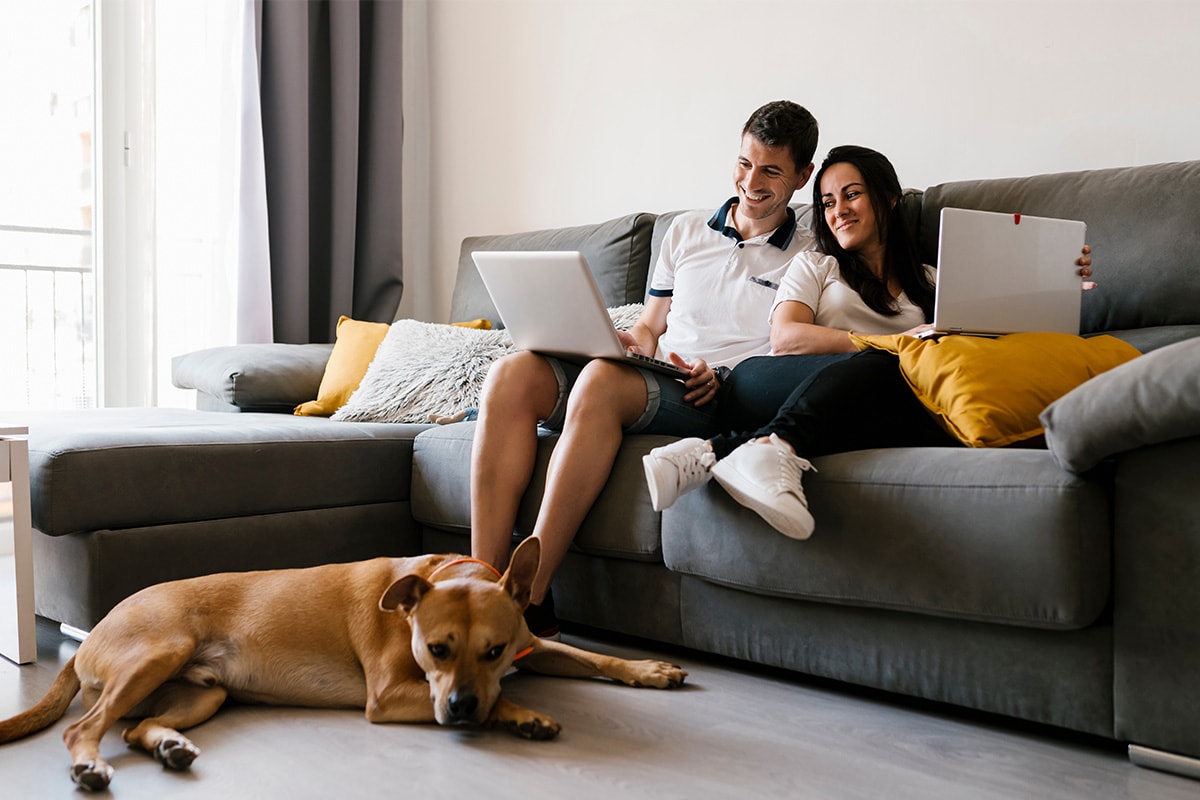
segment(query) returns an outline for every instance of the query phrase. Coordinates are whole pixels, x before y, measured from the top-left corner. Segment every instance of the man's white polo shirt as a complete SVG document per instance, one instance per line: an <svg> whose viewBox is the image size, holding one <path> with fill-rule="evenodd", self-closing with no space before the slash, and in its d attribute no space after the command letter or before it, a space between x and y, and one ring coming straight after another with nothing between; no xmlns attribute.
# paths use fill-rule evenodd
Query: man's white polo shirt
<svg viewBox="0 0 1200 800"><path fill-rule="evenodd" d="M794 213L789 207L787 221L772 233L744 240L731 224L730 216L738 199L734 196L707 220L702 212L691 212L675 218L664 237L649 290L651 297L671 297L666 330L659 342L659 357L674 351L688 361L703 358L711 366L734 366L747 357L769 353L769 318L778 288L793 255L816 248L816 241L808 229L797 225Z"/></svg>

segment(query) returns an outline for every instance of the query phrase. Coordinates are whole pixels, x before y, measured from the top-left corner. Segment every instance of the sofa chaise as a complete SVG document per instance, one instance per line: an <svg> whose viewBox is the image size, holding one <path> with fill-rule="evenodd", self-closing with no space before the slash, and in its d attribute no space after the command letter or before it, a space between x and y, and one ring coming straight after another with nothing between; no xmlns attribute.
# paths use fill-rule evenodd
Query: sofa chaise
<svg viewBox="0 0 1200 800"><path fill-rule="evenodd" d="M721 655L1128 742L1139 764L1175 760L1186 771L1200 766L1200 712L1200 308L1200 161L1006 179L952 182L906 193L905 209L926 260L935 263L939 210L949 206L1085 220L1100 288L1084 297L1081 331L1114 335L1145 353L1066 394L1042 415L1049 447L869 450L822 457L804 483L818 529L808 542L786 540L711 484L661 513L652 511L639 459L667 437L627 436L606 488L582 527L554 586L560 616L569 621ZM117 409L30 415L37 613L86 631L123 596L155 582L208 572L296 566L390 554L469 550L469 456L475 424L353 422L280 413L316 396L333 344L219 348L176 358L175 381L198 392L197 410ZM579 249L586 254L609 306L640 302L669 215L635 214L595 225L464 240L451 314L455 320L496 317L468 254L475 249ZM522 504L515 537L531 531L553 434L542 434L538 474Z"/></svg>

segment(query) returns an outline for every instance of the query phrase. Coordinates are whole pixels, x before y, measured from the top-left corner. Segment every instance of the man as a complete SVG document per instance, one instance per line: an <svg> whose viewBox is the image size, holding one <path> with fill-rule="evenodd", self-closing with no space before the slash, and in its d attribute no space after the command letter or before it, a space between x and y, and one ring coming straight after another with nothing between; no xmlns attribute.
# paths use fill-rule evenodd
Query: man
<svg viewBox="0 0 1200 800"><path fill-rule="evenodd" d="M562 432L549 464L543 500L532 535L541 538L542 556L526 618L535 635L556 636L558 632L549 593L550 582L580 525L606 482L625 433L651 433L705 437L717 434L713 401L719 386L718 371L731 368L747 357L766 354L770 347L769 315L779 283L792 256L816 245L809 231L798 226L788 202L811 176L818 132L817 122L806 109L787 101L773 101L755 111L744 126L734 176L736 194L709 218L699 213L680 215L666 232L643 313L621 341L628 347L647 354L661 353L690 372L684 381L600 358L580 366L530 352L512 354L493 365L482 392L471 467L472 553L501 569L507 563L518 506L531 478L536 458L538 425Z"/></svg>

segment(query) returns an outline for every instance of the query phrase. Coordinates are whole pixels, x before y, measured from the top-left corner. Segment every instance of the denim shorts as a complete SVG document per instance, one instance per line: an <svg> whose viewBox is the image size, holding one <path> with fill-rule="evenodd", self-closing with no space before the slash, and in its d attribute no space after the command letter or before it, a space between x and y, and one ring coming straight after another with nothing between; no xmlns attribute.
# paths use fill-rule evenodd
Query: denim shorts
<svg viewBox="0 0 1200 800"><path fill-rule="evenodd" d="M641 375L647 387L647 405L641 416L624 432L710 438L718 433L715 402L711 402L699 408L683 400L683 396L687 391L682 382L657 372L630 366ZM551 357L545 357L555 374L558 384L558 399L549 417L540 423L542 427L555 431L561 431L565 422L568 397L580 374L583 366Z"/></svg>

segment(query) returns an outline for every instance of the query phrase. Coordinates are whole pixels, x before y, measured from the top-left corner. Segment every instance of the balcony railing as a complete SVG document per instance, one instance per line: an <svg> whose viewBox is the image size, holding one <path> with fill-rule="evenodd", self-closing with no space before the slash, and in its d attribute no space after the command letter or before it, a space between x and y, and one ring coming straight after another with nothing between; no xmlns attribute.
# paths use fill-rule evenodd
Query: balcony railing
<svg viewBox="0 0 1200 800"><path fill-rule="evenodd" d="M96 405L95 289L92 231L84 229L0 225L0 409L92 407Z"/></svg>

